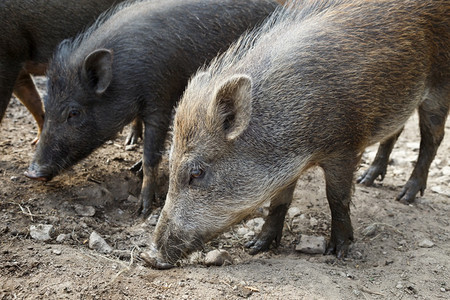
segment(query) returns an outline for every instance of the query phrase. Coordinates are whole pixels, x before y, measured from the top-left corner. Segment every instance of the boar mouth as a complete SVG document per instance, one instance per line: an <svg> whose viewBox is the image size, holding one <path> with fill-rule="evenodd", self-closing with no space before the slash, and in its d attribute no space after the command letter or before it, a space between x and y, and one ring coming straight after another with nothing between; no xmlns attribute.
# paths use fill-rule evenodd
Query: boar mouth
<svg viewBox="0 0 450 300"><path fill-rule="evenodd" d="M52 173L47 171L43 168L38 166L34 163L33 163L29 166L28 170L24 172L24 175L29 178L34 180L41 181L49 181L53 178L53 174Z"/></svg>
<svg viewBox="0 0 450 300"><path fill-rule="evenodd" d="M171 234L169 230L153 243L150 251L144 257L140 256L152 267L158 269L167 269L173 267L178 261L187 257L191 253L196 250L202 249L204 245L203 239L200 234L195 234L190 238L186 238L190 235L176 234Z"/></svg>

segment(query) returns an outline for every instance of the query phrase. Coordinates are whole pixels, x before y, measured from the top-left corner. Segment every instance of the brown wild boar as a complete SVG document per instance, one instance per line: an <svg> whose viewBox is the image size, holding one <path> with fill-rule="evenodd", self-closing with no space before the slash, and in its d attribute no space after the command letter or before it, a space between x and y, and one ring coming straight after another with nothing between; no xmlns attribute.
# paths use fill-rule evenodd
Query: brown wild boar
<svg viewBox="0 0 450 300"><path fill-rule="evenodd" d="M154 234L154 250L143 255L155 268L166 268L245 217L267 200L271 201L269 214L259 235L248 244L252 253L267 250L273 242L279 244L286 212L292 200L296 181L306 169L316 165L323 169L326 182L326 193L331 212L331 235L326 253L335 253L339 258L345 256L353 237L349 208L355 171L365 148L374 143L394 138L415 109L419 110L422 139L418 164L407 186L413 194L424 188L421 178L426 174L444 133L444 126L450 103L450 0L411 1L407 0L303 0L278 10L261 28L245 35L225 53L191 79L175 114L172 146L170 154L170 179L168 195Z"/></svg>

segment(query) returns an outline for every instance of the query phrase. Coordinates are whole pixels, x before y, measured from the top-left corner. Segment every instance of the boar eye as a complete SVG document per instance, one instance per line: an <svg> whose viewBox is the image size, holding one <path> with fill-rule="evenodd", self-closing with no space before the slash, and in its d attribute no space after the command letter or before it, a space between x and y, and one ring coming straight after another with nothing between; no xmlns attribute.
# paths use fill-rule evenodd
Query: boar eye
<svg viewBox="0 0 450 300"><path fill-rule="evenodd" d="M68 115L68 119L79 116L80 115L80 111L73 109L74 110L70 110Z"/></svg>
<svg viewBox="0 0 450 300"><path fill-rule="evenodd" d="M195 168L190 171L190 177L189 184L191 184L192 180L202 178L204 174L204 170L203 170L200 168Z"/></svg>

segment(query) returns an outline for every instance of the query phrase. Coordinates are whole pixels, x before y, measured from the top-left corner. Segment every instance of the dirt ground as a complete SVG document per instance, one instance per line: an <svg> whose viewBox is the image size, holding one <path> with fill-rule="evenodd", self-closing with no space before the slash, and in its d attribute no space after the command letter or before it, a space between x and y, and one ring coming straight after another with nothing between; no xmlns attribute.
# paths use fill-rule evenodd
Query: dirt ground
<svg viewBox="0 0 450 300"><path fill-rule="evenodd" d="M450 121L447 122L447 134L430 169L428 188L411 206L393 200L409 177L418 154L419 140L417 115L412 117L394 149L391 162L385 180L374 187L355 186L351 215L356 238L347 259L340 261L331 256L302 254L294 250L300 234L329 237L330 213L325 196L323 175L319 169L309 170L299 181L292 206L299 208L299 214L287 218L280 248L251 257L243 246L255 229L245 220L208 244L204 250L196 253L181 263L180 267L164 271L149 269L138 255L147 250L154 222L140 220L134 217L140 181L128 168L141 156L141 145L131 151L124 150L125 131L115 140L103 146L88 158L47 183L31 181L22 176L34 153L31 142L35 136L36 127L31 114L15 99L9 107L0 129L0 299L297 299L450 299ZM234 264L218 267L204 267L203 260L205 253L216 248L226 249L231 255ZM49 241L43 242L30 237L30 227L39 224L51 224L54 230ZM114 250L107 255L89 248L89 236L95 230ZM363 172L375 155L376 145L366 149L358 175ZM43 79L38 77L38 83L43 87ZM83 209L91 209L90 213L84 213ZM67 238L61 241L62 233Z"/></svg>

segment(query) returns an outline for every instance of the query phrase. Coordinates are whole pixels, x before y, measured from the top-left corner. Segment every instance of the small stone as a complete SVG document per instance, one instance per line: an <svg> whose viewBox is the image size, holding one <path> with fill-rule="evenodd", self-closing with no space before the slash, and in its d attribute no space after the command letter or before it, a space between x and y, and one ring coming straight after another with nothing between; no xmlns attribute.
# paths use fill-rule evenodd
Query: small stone
<svg viewBox="0 0 450 300"><path fill-rule="evenodd" d="M256 218L249 220L246 224L246 226L250 229L248 230L252 230L256 232L257 232L261 231L262 227L263 226L265 221L264 220L263 218Z"/></svg>
<svg viewBox="0 0 450 300"><path fill-rule="evenodd" d="M249 239L253 238L255 236L255 232L254 231L250 231L246 233L243 237L243 238L248 240Z"/></svg>
<svg viewBox="0 0 450 300"><path fill-rule="evenodd" d="M230 264L232 264L232 258L230 254L227 251L223 250L216 250L218 249L210 251L206 254L205 259L205 265L208 266L221 266L225 264L225 263Z"/></svg>
<svg viewBox="0 0 450 300"><path fill-rule="evenodd" d="M147 223L151 226L156 226L157 222L158 222L159 216L155 215L150 215L147 221Z"/></svg>
<svg viewBox="0 0 450 300"><path fill-rule="evenodd" d="M193 253L189 256L189 262L192 264L198 264L204 261L203 253L201 251L197 251Z"/></svg>
<svg viewBox="0 0 450 300"><path fill-rule="evenodd" d="M446 166L442 168L442 174L446 176L450 176L450 166Z"/></svg>
<svg viewBox="0 0 450 300"><path fill-rule="evenodd" d="M94 216L96 211L94 207L90 206L86 206L78 204L75 204L74 208L76 212L79 216L87 217L91 217Z"/></svg>
<svg viewBox="0 0 450 300"><path fill-rule="evenodd" d="M127 151L131 151L135 150L138 146L137 144L131 144L133 145L129 145L125 146L125 150Z"/></svg>
<svg viewBox="0 0 450 300"><path fill-rule="evenodd" d="M368 237L374 236L376 233L378 228L376 224L371 224L363 229L361 233L365 236Z"/></svg>
<svg viewBox="0 0 450 300"><path fill-rule="evenodd" d="M245 227L240 227L236 232L239 236L243 236L247 234L249 231L249 229Z"/></svg>
<svg viewBox="0 0 450 300"><path fill-rule="evenodd" d="M403 240L398 241L398 244L402 246L405 246L407 243L407 241L403 239Z"/></svg>
<svg viewBox="0 0 450 300"><path fill-rule="evenodd" d="M96 250L99 252L107 254L112 252L112 247L108 245L106 241L97 233L94 231L93 231L90 236L89 241L89 248Z"/></svg>
<svg viewBox="0 0 450 300"><path fill-rule="evenodd" d="M161 212L161 208L156 208L158 209L153 210L151 214L147 219L147 224L151 226L156 226L157 223Z"/></svg>
<svg viewBox="0 0 450 300"><path fill-rule="evenodd" d="M420 146L420 143L418 142L407 142L406 145L407 147L413 149L411 150L415 151L419 150Z"/></svg>
<svg viewBox="0 0 450 300"><path fill-rule="evenodd" d="M296 207L290 207L287 212L288 219L289 218L291 219L301 214L301 212L300 208Z"/></svg>
<svg viewBox="0 0 450 300"><path fill-rule="evenodd" d="M447 187L442 185L435 185L430 188L433 192L450 197L450 188Z"/></svg>
<svg viewBox="0 0 450 300"><path fill-rule="evenodd" d="M425 239L421 241L418 245L419 247L424 248L430 248L434 246L435 244L431 241L427 239Z"/></svg>
<svg viewBox="0 0 450 300"><path fill-rule="evenodd" d="M139 199L136 197L130 194L127 199L127 201L132 202L139 202Z"/></svg>
<svg viewBox="0 0 450 300"><path fill-rule="evenodd" d="M46 241L51 239L51 236L53 232L53 225L39 224L35 225L31 225L30 228L30 235L33 239L42 241Z"/></svg>
<svg viewBox="0 0 450 300"><path fill-rule="evenodd" d="M324 237L320 236L315 236L301 235L299 244L295 247L295 250L301 252L311 254L321 254L325 253L326 247L326 241Z"/></svg>
<svg viewBox="0 0 450 300"><path fill-rule="evenodd" d="M359 260L363 258L363 254L361 252L357 251L355 251L353 255L353 256L355 259L359 259Z"/></svg>
<svg viewBox="0 0 450 300"><path fill-rule="evenodd" d="M400 281L396 286L397 289L402 289L403 287L402 283Z"/></svg>
<svg viewBox="0 0 450 300"><path fill-rule="evenodd" d="M316 218L312 217L310 219L310 226L313 227L317 226L318 224L318 220Z"/></svg>
<svg viewBox="0 0 450 300"><path fill-rule="evenodd" d="M56 239L56 242L61 243L70 238L70 234L59 234Z"/></svg>
<svg viewBox="0 0 450 300"><path fill-rule="evenodd" d="M18 181L19 177L17 176L12 176L11 175L10 180L16 182L14 181Z"/></svg>
<svg viewBox="0 0 450 300"><path fill-rule="evenodd" d="M442 292L446 292L446 289L443 287L441 287L440 290Z"/></svg>
<svg viewBox="0 0 450 300"><path fill-rule="evenodd" d="M58 249L54 249L53 248L52 253L56 255L59 255L63 252L62 251Z"/></svg>

